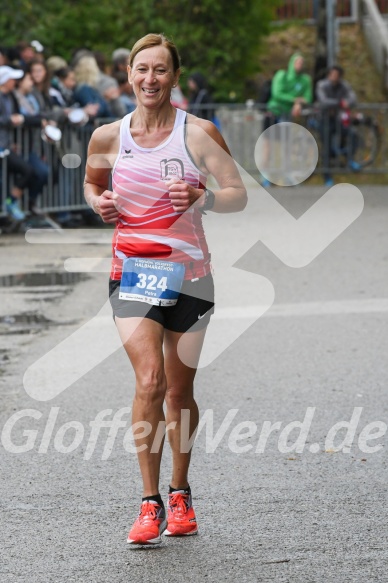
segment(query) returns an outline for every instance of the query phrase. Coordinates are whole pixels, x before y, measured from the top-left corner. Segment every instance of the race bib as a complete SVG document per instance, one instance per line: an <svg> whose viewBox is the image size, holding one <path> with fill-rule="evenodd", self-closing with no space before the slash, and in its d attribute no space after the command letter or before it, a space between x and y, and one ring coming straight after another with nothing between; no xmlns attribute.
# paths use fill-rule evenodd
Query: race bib
<svg viewBox="0 0 388 583"><path fill-rule="evenodd" d="M123 260L122 276L119 294L119 299L133 301L145 302L153 305L162 306L172 306L176 304L178 299L185 273L185 268L184 264L152 259L128 257Z"/></svg>

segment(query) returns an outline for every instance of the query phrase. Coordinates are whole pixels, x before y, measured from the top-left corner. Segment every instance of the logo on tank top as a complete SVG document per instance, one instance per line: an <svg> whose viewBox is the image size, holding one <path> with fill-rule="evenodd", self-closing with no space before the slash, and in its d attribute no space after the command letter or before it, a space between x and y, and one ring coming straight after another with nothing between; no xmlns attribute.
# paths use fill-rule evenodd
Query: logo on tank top
<svg viewBox="0 0 388 583"><path fill-rule="evenodd" d="M177 178L182 180L184 176L184 167L183 163L180 159L176 158L169 159L164 159L160 161L161 171L161 180L167 180L173 178Z"/></svg>
<svg viewBox="0 0 388 583"><path fill-rule="evenodd" d="M124 155L122 156L123 160L125 158L133 158L133 154L131 154L131 149L127 150L124 149L124 151L126 155Z"/></svg>

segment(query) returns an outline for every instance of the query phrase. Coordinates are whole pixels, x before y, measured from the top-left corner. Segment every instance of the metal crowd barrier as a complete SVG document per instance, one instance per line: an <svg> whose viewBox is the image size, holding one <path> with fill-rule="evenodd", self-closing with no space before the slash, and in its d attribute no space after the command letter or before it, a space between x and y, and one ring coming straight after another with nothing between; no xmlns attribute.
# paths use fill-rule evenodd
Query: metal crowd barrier
<svg viewBox="0 0 388 583"><path fill-rule="evenodd" d="M312 135L318 147L319 155L315 173L322 174L329 171L330 173L351 174L356 166L359 172L371 174L388 174L387 136L388 120L388 104L360 104L349 112L344 112L329 123L328 118L320 109L312 106L306 108L299 119L281 118L277 121L291 121L307 129ZM258 154L256 144L265 127L269 125L266 118L269 114L264 105L249 103L245 106L216 106L215 112L225 139L235 160L256 179L260 174L257 164ZM268 140L269 158L273 157L278 150L288 150L294 154L298 144L288 142L289 135L285 131L274 132L275 140ZM349 119L342 119L346 115ZM264 147L262 142L259 147Z"/></svg>
<svg viewBox="0 0 388 583"><path fill-rule="evenodd" d="M41 140L41 129L18 128L11 136L17 151L27 160L32 150L48 164L48 180L38 201L38 205L42 211L48 213L88 209L83 194L83 185L88 143L95 127L113 120L101 119L82 127L68 125L62 128L62 138L59 143L54 144ZM265 107L248 101L247 104L206 105L206 110L214 112L213 119L220 129L236 162L255 178L260 175L255 159L255 147L262 132L266 114ZM388 126L388 104L360 104L351 114L353 121L358 115L362 122L353 126L355 131L359 133L358 156L361 161L359 170L365 173L388 173L387 138L386 133ZM316 140L319 150L319 161L315 173L321 173L327 170L323 162L324 156L323 139L320 127L322 123L321 111L310 107L297 122L308 129ZM12 186L12 175L7 181L7 156L0 152L0 191L1 197L0 216L6 216L5 200L8 193L8 187ZM338 156L330 160L330 172L335 173L344 173L351 172L346 163L346 155ZM28 192L23 197L22 209L28 212ZM378 143L372 144L373 135L378 135ZM368 160L362 158L364 152L371 153ZM370 130L368 123L373 124L374 130Z"/></svg>
<svg viewBox="0 0 388 583"><path fill-rule="evenodd" d="M48 179L36 204L41 211L46 213L76 210L80 210L88 208L83 196L83 184L88 143L94 127L90 126L78 127L68 125L62 128L62 138L58 143L51 143L42 139L42 132L40 128L18 128L10 133L10 141L15 152L34 165L29 159L32 151L48 166ZM7 176L7 155L4 151L1 155L1 206L0 215L6 215L6 199L14 183L14 175ZM26 190L20 205L23 210L28 213L28 193Z"/></svg>

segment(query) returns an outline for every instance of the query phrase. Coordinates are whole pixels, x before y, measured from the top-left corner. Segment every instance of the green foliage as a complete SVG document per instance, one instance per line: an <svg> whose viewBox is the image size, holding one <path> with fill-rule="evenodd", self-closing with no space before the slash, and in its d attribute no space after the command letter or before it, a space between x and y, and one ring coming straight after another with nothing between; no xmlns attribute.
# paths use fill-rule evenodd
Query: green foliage
<svg viewBox="0 0 388 583"><path fill-rule="evenodd" d="M13 0L12 6L7 2L0 0L0 24L2 31L7 30L7 40L3 39L2 44L11 44L22 38L31 40L35 37L44 44L49 54L59 54L69 59L75 47L85 47L104 52L108 58L114 49L120 46L131 47L137 39L149 32L163 32L175 41L180 52L185 72L201 71L208 78L217 100L226 101L233 92L236 99L242 98L246 78L258 70L258 56L262 36L268 33L269 25L279 0L173 0L101 0L97 2L90 0L38 0Z"/></svg>

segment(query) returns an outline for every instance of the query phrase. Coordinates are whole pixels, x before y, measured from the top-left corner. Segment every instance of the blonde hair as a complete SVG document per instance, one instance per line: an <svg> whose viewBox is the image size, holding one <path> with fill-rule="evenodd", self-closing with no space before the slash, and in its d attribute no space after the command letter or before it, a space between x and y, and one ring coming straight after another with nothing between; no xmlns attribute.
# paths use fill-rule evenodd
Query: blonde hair
<svg viewBox="0 0 388 583"><path fill-rule="evenodd" d="M181 64L180 57L176 45L170 40L162 34L158 34L150 33L138 40L134 45L130 53L129 60L129 64L132 68L134 59L139 52L148 48L159 46L163 46L168 49L172 59L174 73L180 68Z"/></svg>
<svg viewBox="0 0 388 583"><path fill-rule="evenodd" d="M86 55L81 57L74 68L74 72L77 84L86 84L91 86L96 87L100 73L97 63L94 57L90 55Z"/></svg>
<svg viewBox="0 0 388 583"><path fill-rule="evenodd" d="M67 63L62 57L58 56L55 55L50 57L46 60L46 64L50 73L51 74L55 73L58 70L62 68L67 67Z"/></svg>

